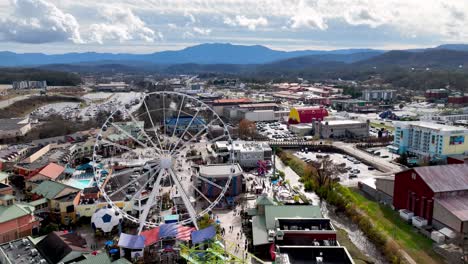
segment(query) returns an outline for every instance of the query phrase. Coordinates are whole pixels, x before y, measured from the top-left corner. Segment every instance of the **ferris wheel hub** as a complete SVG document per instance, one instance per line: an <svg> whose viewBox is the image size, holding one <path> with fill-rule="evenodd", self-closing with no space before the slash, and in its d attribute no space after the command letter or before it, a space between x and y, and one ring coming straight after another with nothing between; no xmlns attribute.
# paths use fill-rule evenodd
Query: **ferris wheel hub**
<svg viewBox="0 0 468 264"><path fill-rule="evenodd" d="M166 154L162 156L161 155L160 162L161 169L167 169L171 168L173 163L173 159L171 155Z"/></svg>

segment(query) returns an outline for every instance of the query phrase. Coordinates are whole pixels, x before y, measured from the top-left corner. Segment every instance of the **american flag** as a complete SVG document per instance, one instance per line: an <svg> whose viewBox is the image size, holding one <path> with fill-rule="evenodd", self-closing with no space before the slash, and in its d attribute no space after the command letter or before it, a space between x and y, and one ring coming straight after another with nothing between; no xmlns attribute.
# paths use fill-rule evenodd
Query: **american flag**
<svg viewBox="0 0 468 264"><path fill-rule="evenodd" d="M162 224L161 226L148 230L142 232L141 235L145 237L145 245L147 246L155 243L161 239L166 238L175 238L179 240L188 241L191 239L191 233L197 229L193 227L184 226L180 225L173 223L175 224Z"/></svg>
<svg viewBox="0 0 468 264"><path fill-rule="evenodd" d="M191 237L191 233L197 229L193 227L181 226L180 224L178 227L178 232L176 237L178 240L189 241Z"/></svg>

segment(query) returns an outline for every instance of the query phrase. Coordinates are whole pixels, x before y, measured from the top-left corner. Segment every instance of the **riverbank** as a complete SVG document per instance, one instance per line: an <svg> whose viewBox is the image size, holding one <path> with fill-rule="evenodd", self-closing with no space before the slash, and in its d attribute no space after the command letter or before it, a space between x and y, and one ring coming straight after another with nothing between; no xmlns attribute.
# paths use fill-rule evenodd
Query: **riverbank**
<svg viewBox="0 0 468 264"><path fill-rule="evenodd" d="M357 227L353 226L347 226L342 219L343 216L338 216L334 213L329 211L328 205L327 207L324 201L320 202L320 198L313 192L307 192L304 190L304 186L300 181L300 176L290 167L285 165L280 158L276 156L275 167L285 173L285 180L288 180L290 185L297 188L298 191L304 194L311 203L315 205L322 205L321 208L324 217L329 218L334 226L337 230L337 238L340 245L345 246L356 264L366 264L373 263L380 264L385 263L382 256L371 242L360 232L355 232Z"/></svg>
<svg viewBox="0 0 468 264"><path fill-rule="evenodd" d="M433 264L442 263L441 259L432 249L432 241L417 232L409 225L403 222L398 216L396 212L387 207L367 199L353 190L335 183L331 183L326 185L320 185L317 181L317 173L315 173L315 182L312 186L314 191L324 200L330 204L336 206L337 210L343 212L366 236L385 256L388 261L392 263L424 263ZM313 166L299 159L289 152L283 152L278 156L282 157L285 163L295 165L290 168L300 175L305 171L317 171ZM310 180L311 175L307 175L306 180Z"/></svg>

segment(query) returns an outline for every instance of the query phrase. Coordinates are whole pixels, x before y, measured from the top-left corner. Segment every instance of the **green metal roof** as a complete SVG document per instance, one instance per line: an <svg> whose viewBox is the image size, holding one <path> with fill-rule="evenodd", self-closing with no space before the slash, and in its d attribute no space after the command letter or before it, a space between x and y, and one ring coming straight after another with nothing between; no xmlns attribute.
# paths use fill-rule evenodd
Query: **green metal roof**
<svg viewBox="0 0 468 264"><path fill-rule="evenodd" d="M36 206L47 202L47 198L43 198L33 201L29 202L28 204L32 206Z"/></svg>
<svg viewBox="0 0 468 264"><path fill-rule="evenodd" d="M50 199L50 200L55 199L58 194L65 189L68 188L77 189L75 190L79 191L79 189L58 182L52 181L44 181L31 191L33 192L33 193L41 195L45 198Z"/></svg>
<svg viewBox="0 0 468 264"><path fill-rule="evenodd" d="M77 264L110 264L112 263L107 254L105 253L100 253L95 256L91 255L87 256L86 255L87 259L77 262Z"/></svg>
<svg viewBox="0 0 468 264"><path fill-rule="evenodd" d="M252 226L253 244L254 246L267 244L270 243L268 240L267 228L266 227L265 217L263 216L254 216L252 219Z"/></svg>
<svg viewBox="0 0 468 264"><path fill-rule="evenodd" d="M4 201L13 200L16 198L12 195L8 194L2 194L4 195L0 195L0 200Z"/></svg>
<svg viewBox="0 0 468 264"><path fill-rule="evenodd" d="M276 205L276 201L275 203L274 201L271 197L264 195L262 195L258 197L256 201L256 205Z"/></svg>
<svg viewBox="0 0 468 264"><path fill-rule="evenodd" d="M274 229L275 225L275 218L322 218L323 216L319 206L311 205L282 205L278 206L272 205L265 205L265 213L266 225L267 229Z"/></svg>
<svg viewBox="0 0 468 264"><path fill-rule="evenodd" d="M12 204L14 205L6 206L0 206L0 223L2 223L10 221L30 214L33 213L35 208L31 206L24 204Z"/></svg>
<svg viewBox="0 0 468 264"><path fill-rule="evenodd" d="M28 236L28 239L35 245L37 244L46 237L46 235L42 235L44 236L36 237Z"/></svg>
<svg viewBox="0 0 468 264"><path fill-rule="evenodd" d="M113 262L111 260L109 256L104 252L100 253L95 256L93 255L89 255L85 256L87 259L77 262L76 264L130 264L132 263L123 258L117 260Z"/></svg>
<svg viewBox="0 0 468 264"><path fill-rule="evenodd" d="M111 141L113 142L126 139L129 137L123 134L109 134L107 138Z"/></svg>

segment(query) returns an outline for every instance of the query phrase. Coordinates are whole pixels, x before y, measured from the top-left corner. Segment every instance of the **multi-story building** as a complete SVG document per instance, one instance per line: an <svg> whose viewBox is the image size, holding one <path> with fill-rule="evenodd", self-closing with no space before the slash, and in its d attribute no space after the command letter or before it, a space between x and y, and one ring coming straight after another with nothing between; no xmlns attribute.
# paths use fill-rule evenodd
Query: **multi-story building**
<svg viewBox="0 0 468 264"><path fill-rule="evenodd" d="M346 249L337 242L337 232L330 220L323 217L319 206L311 205L279 205L264 193L257 198L255 207L247 209L247 215L251 218L250 222L252 226L252 251L256 255L266 259L275 253L276 257L275 262L280 263L347 263L351 264L354 263Z"/></svg>
<svg viewBox="0 0 468 264"><path fill-rule="evenodd" d="M332 104L332 108L339 111L356 112L376 112L377 108L374 104L374 103L369 101L356 99L348 99L346 100L332 100L331 103Z"/></svg>
<svg viewBox="0 0 468 264"><path fill-rule="evenodd" d="M448 98L449 94L449 91L445 89L430 89L425 91L425 97L428 102L446 102Z"/></svg>
<svg viewBox="0 0 468 264"><path fill-rule="evenodd" d="M409 122L394 122L395 132L395 136L393 144L390 149L400 154L406 153L417 157L421 160L431 160L444 159L449 155L462 154L468 151L468 143L465 139L468 135L468 129L464 128L420 121Z"/></svg>
<svg viewBox="0 0 468 264"><path fill-rule="evenodd" d="M363 138L369 136L369 122L356 120L330 120L328 121L314 122L314 132L315 136L326 139L331 138Z"/></svg>
<svg viewBox="0 0 468 264"><path fill-rule="evenodd" d="M396 94L396 90L392 90L386 89L384 90L366 90L362 91L362 96L363 100L370 101L390 101L394 100Z"/></svg>
<svg viewBox="0 0 468 264"><path fill-rule="evenodd" d="M16 81L12 83L13 90L14 89L47 89L47 83L44 79L43 81Z"/></svg>
<svg viewBox="0 0 468 264"><path fill-rule="evenodd" d="M206 125L206 123L203 117L195 117L195 118L191 116L181 116L177 118L170 118L166 120L165 124L167 128L168 133L173 133L176 135L182 135L186 130L191 133L196 133L204 129Z"/></svg>
<svg viewBox="0 0 468 264"><path fill-rule="evenodd" d="M458 123L467 122L468 122L468 114L455 114L451 115L432 115L424 116L420 119L423 120L431 121L435 122L449 125Z"/></svg>
<svg viewBox="0 0 468 264"><path fill-rule="evenodd" d="M76 215L75 206L78 202L77 196L80 190L80 189L57 182L53 181L44 181L36 187L31 191L33 194L33 199L38 200L42 198L47 199L48 203L49 212L49 216L57 222L67 225L76 222Z"/></svg>
<svg viewBox="0 0 468 264"><path fill-rule="evenodd" d="M34 215L34 207L26 204L16 203L14 197L10 194L0 194L0 243L3 243L23 237L32 235L34 229L39 229L39 221Z"/></svg>
<svg viewBox="0 0 468 264"><path fill-rule="evenodd" d="M468 104L468 93L464 93L466 94L458 94L450 95L447 100L448 104L455 106L463 106Z"/></svg>
<svg viewBox="0 0 468 264"><path fill-rule="evenodd" d="M239 163L241 167L246 168L253 168L257 167L259 161L271 161L272 151L271 147L265 143L250 142L242 141L233 141L232 148L234 152L234 157L235 161ZM215 143L215 151L220 155L229 153L231 146L225 141L219 141Z"/></svg>

